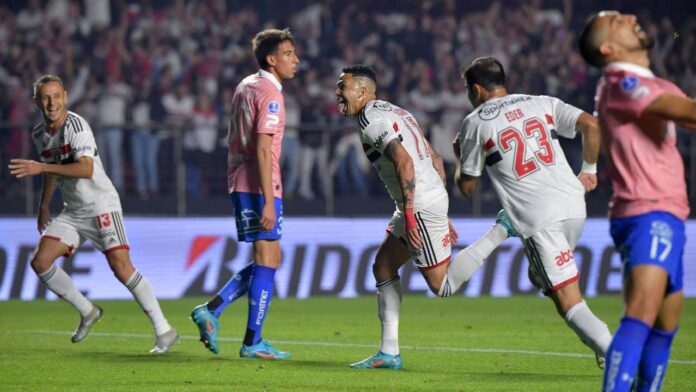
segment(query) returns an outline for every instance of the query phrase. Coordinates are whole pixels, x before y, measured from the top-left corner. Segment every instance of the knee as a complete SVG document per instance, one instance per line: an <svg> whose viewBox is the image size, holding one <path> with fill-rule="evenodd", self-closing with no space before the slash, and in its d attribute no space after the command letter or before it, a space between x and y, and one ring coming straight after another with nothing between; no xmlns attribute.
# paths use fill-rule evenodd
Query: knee
<svg viewBox="0 0 696 392"><path fill-rule="evenodd" d="M30 263L32 268L36 274L40 274L45 272L50 269L54 261L51 258L44 255L35 254Z"/></svg>
<svg viewBox="0 0 696 392"><path fill-rule="evenodd" d="M394 271L391 269L387 263L380 263L377 259L372 267L373 275L377 283L383 282L392 278L398 275L398 270Z"/></svg>

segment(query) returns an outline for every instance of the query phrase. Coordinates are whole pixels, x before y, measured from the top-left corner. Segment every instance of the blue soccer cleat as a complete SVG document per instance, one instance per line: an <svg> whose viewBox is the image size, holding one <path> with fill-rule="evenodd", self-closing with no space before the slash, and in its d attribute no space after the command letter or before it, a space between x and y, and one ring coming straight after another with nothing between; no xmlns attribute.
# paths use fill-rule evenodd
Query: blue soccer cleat
<svg viewBox="0 0 696 392"><path fill-rule="evenodd" d="M197 306L192 312L191 317L192 321L197 325L200 335L200 341L204 343L205 347L215 354L219 353L219 345L217 339L219 328L218 320L212 315L205 304Z"/></svg>
<svg viewBox="0 0 696 392"><path fill-rule="evenodd" d="M519 235L512 226L509 217L507 213L503 208L498 213L496 219L496 223L504 227L507 232L508 237L519 237Z"/></svg>
<svg viewBox="0 0 696 392"><path fill-rule="evenodd" d="M272 347L271 343L266 340L262 340L258 343L250 346L244 345L240 348L240 358L255 359L278 360L291 359L291 353L279 351Z"/></svg>
<svg viewBox="0 0 696 392"><path fill-rule="evenodd" d="M380 351L374 355L369 357L364 360L350 365L351 368L358 369L390 369L397 370L402 369L402 360L399 354L395 355L386 354Z"/></svg>

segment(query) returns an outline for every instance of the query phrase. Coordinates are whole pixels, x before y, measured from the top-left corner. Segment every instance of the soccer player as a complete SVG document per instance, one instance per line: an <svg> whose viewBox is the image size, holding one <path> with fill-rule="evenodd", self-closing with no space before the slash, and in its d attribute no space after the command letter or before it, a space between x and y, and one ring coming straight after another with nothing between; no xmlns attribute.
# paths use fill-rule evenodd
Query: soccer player
<svg viewBox="0 0 696 392"><path fill-rule="evenodd" d="M153 324L157 339L151 353L165 353L180 338L164 316L149 281L131 263L119 196L104 170L97 149L92 129L84 118L67 109L67 92L61 79L53 75L43 75L35 82L33 88L35 101L45 120L33 129L32 138L44 163L22 159L12 159L9 167L12 174L19 178L43 174L43 187L39 203L38 230L42 235L37 249L31 261L31 266L42 282L54 293L75 307L81 316L80 324L71 337L73 344L82 341L88 334L91 328L103 315L103 309L89 301L75 286L69 275L54 262L61 255L70 256L87 238L103 253L117 279L127 287ZM64 204L62 212L52 221L49 206L56 188L60 188Z"/></svg>
<svg viewBox="0 0 696 392"><path fill-rule="evenodd" d="M590 17L579 39L579 49L586 62L605 71L597 87L596 109L604 142L609 172L612 179L613 193L609 207L611 235L623 261L624 313L609 349L603 383L604 391L628 391L634 383L639 391L659 391L666 370L671 344L679 324L683 299L683 254L686 241L684 223L689 214L683 163L676 142L675 123L691 130L696 130L696 103L671 82L657 77L650 71L648 51L655 41L642 30L635 16L607 10Z"/></svg>
<svg viewBox="0 0 696 392"><path fill-rule="evenodd" d="M457 233L447 217L449 201L445 185L446 178L442 160L425 137L413 115L400 107L376 98L376 76L373 68L362 65L351 65L343 69L337 83L336 94L339 112L345 116L357 117L359 132L365 154L376 169L390 196L394 200L396 209L386 229L387 233L377 252L373 269L377 287L378 313L382 328L380 349L376 354L360 362L352 364L351 368L376 368L399 369L403 367L398 344L398 329L401 293L398 269L412 257L415 261L432 292L442 297L452 295L470 276L470 266L475 261L470 257L462 257L450 263L451 243L457 241ZM483 238L467 248L484 257L491 253L500 242L509 236L504 224L496 224Z"/></svg>
<svg viewBox="0 0 696 392"><path fill-rule="evenodd" d="M508 94L505 85L505 72L499 61L492 57L482 57L473 61L463 72L468 91L468 97L475 109L463 122L458 136L460 164L454 181L465 196L470 196L477 187L478 179L485 168L515 231L521 238L529 263L529 277L537 288L552 299L558 312L583 342L595 352L599 366L602 367L611 336L606 324L596 317L583 299L578 285L579 275L573 256L574 247L582 232L586 216L584 194L596 187L596 165L600 144L600 134L597 121L593 116L554 97L517 94ZM558 136L573 138L577 130L583 134L583 165L579 177L574 175L559 144Z"/></svg>
<svg viewBox="0 0 696 392"><path fill-rule="evenodd" d="M262 329L273 295L274 275L281 262L280 240L283 215L281 174L279 162L285 125L285 111L281 81L294 77L299 61L295 51L293 36L289 30L267 29L257 34L251 43L260 70L244 79L237 85L232 102L232 117L229 124L228 141L228 187L235 212L238 240L253 243L254 261L234 275L210 301L193 309L191 318L198 326L201 340L212 353L219 353L217 336L219 330L218 317L227 306L248 292L248 312L247 329L240 352L240 358L278 359L289 359L291 354L276 350L267 340L262 339Z"/></svg>

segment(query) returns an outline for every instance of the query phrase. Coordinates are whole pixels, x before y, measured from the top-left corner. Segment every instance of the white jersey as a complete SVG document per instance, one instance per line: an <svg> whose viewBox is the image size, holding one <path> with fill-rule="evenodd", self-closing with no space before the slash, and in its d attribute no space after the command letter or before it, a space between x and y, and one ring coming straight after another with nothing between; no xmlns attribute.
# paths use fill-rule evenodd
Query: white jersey
<svg viewBox="0 0 696 392"><path fill-rule="evenodd" d="M414 211L418 211L436 202L447 200L447 192L439 174L433 165L424 135L412 114L407 111L388 102L379 100L373 100L368 103L358 117L360 129L359 133L365 154L376 169L390 196L394 200L398 211L403 211L403 196L401 186L393 163L384 156L384 149L393 140L398 138L410 156L413 162L415 177Z"/></svg>
<svg viewBox="0 0 696 392"><path fill-rule="evenodd" d="M122 210L118 193L105 173L97 148L93 133L87 121L75 113L69 111L63 124L53 133L48 132L45 123L37 125L32 132L32 138L44 163L67 164L75 162L83 156L91 157L93 161L93 175L91 179L59 176L55 176L64 202L64 212L76 217L92 217L102 213Z"/></svg>
<svg viewBox="0 0 696 392"><path fill-rule="evenodd" d="M572 218L586 218L584 188L571 169L560 146L558 135L574 138L576 122L582 111L554 97L513 94L487 101L464 119L460 132L461 172L474 177L480 176L485 167L492 180L493 185L516 230L525 238L530 236L550 223Z"/></svg>

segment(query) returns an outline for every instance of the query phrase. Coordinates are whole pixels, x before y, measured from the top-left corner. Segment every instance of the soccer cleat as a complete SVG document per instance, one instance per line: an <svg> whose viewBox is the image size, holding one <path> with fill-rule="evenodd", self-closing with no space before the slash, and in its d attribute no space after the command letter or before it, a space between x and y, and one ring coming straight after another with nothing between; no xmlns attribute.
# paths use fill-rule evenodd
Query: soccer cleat
<svg viewBox="0 0 696 392"><path fill-rule="evenodd" d="M266 340L262 340L258 343L250 346L244 345L240 348L240 358L257 359L278 360L291 359L291 353L279 351L272 347L271 343Z"/></svg>
<svg viewBox="0 0 696 392"><path fill-rule="evenodd" d="M358 369L390 369L397 370L402 369L402 360L399 354L395 355L386 354L380 351L374 355L369 357L364 360L350 365L351 368Z"/></svg>
<svg viewBox="0 0 696 392"><path fill-rule="evenodd" d="M92 310L86 317L82 317L79 325L77 329L73 332L71 340L73 343L77 343L83 340L89 333L91 328L96 322L100 320L103 314L103 309L97 305L92 305L94 306Z"/></svg>
<svg viewBox="0 0 696 392"><path fill-rule="evenodd" d="M596 358L596 362L598 367L602 370L606 369L605 368L605 358L602 356L598 354L595 354Z"/></svg>
<svg viewBox="0 0 696 392"><path fill-rule="evenodd" d="M216 354L219 353L219 345L217 339L219 328L218 320L212 315L205 304L197 306L192 312L191 317L192 321L196 324L199 330L200 340L210 351Z"/></svg>
<svg viewBox="0 0 696 392"><path fill-rule="evenodd" d="M519 237L519 235L512 226L509 217L507 213L503 208L498 213L496 219L496 223L504 227L507 232L508 237Z"/></svg>
<svg viewBox="0 0 696 392"><path fill-rule="evenodd" d="M156 341L154 347L150 351L150 353L164 353L170 350L171 346L179 341L179 336L176 330L173 328L163 334L156 337Z"/></svg>

